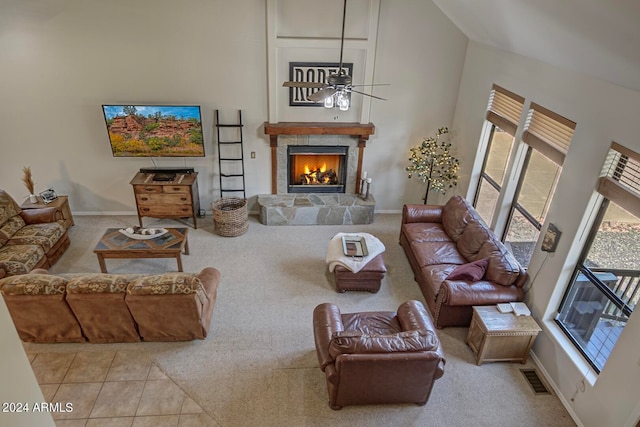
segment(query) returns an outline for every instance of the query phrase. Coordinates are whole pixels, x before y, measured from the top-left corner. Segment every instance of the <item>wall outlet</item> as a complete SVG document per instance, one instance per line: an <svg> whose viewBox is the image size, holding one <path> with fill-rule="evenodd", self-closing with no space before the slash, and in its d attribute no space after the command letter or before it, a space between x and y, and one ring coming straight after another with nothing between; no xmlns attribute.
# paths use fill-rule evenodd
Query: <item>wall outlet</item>
<svg viewBox="0 0 640 427"><path fill-rule="evenodd" d="M251 151L250 156L253 160L254 159L256 158L256 154L255 151Z"/></svg>

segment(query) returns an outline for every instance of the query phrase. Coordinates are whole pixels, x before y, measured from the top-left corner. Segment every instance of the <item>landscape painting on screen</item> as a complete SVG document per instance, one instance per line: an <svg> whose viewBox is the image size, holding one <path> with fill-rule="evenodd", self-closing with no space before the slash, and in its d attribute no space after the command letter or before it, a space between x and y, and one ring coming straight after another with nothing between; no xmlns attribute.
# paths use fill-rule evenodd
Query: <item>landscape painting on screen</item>
<svg viewBox="0 0 640 427"><path fill-rule="evenodd" d="M118 157L201 157L205 156L200 106L136 105L102 105L113 156Z"/></svg>

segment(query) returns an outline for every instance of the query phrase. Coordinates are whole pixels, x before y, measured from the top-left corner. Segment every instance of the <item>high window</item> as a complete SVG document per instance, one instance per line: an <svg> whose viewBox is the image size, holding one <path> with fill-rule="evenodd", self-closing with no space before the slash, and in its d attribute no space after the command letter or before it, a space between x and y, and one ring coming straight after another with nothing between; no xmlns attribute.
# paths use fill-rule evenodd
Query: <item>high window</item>
<svg viewBox="0 0 640 427"><path fill-rule="evenodd" d="M503 240L523 267L527 268L539 237L541 229L547 214L561 171L563 162L571 141L575 127L575 123L533 102L529 111L522 138L527 147L516 190L510 209L507 226L503 235Z"/></svg>
<svg viewBox="0 0 640 427"><path fill-rule="evenodd" d="M505 175L510 154L514 144L514 138L523 108L524 98L497 85L493 85L488 106L486 118L486 125L489 131L482 168L473 204L477 211L487 224L491 224L496 208L499 195L503 186Z"/></svg>
<svg viewBox="0 0 640 427"><path fill-rule="evenodd" d="M640 297L640 256L638 252L638 236L640 232L640 155L614 143L599 182L597 191L603 196L601 204L585 246L559 308L556 322L598 373L602 370Z"/></svg>

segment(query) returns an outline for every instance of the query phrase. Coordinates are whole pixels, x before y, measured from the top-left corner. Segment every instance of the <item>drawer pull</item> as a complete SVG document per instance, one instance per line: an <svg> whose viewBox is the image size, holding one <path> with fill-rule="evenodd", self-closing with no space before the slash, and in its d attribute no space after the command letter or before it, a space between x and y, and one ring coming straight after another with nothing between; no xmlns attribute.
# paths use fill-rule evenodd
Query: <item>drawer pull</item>
<svg viewBox="0 0 640 427"><path fill-rule="evenodd" d="M145 190L148 191L152 191L155 189L152 187L146 187Z"/></svg>
<svg viewBox="0 0 640 427"><path fill-rule="evenodd" d="M141 197L141 200L144 201L148 201L149 199L145 197Z"/></svg>
<svg viewBox="0 0 640 427"><path fill-rule="evenodd" d="M182 202L183 201L187 201L187 198L185 197L181 197Z"/></svg>
<svg viewBox="0 0 640 427"><path fill-rule="evenodd" d="M173 190L176 191L180 191L181 189L181 187L173 187Z"/></svg>
<svg viewBox="0 0 640 427"><path fill-rule="evenodd" d="M141 209L144 213L145 212L149 211L149 208L143 208Z"/></svg>

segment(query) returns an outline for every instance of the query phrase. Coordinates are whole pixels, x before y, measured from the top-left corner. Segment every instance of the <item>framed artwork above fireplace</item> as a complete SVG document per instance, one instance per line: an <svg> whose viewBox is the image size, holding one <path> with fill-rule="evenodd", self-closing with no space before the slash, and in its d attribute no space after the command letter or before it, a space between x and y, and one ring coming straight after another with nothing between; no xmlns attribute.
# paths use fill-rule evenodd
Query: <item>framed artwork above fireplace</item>
<svg viewBox="0 0 640 427"><path fill-rule="evenodd" d="M339 63L325 62L289 62L289 81L296 82L304 82L327 83L327 77L332 74L337 74L339 71ZM306 98L319 89L315 88L297 88L291 87L289 90L289 106L323 107L323 102L314 102ZM353 63L343 63L342 68L348 76L353 76Z"/></svg>

